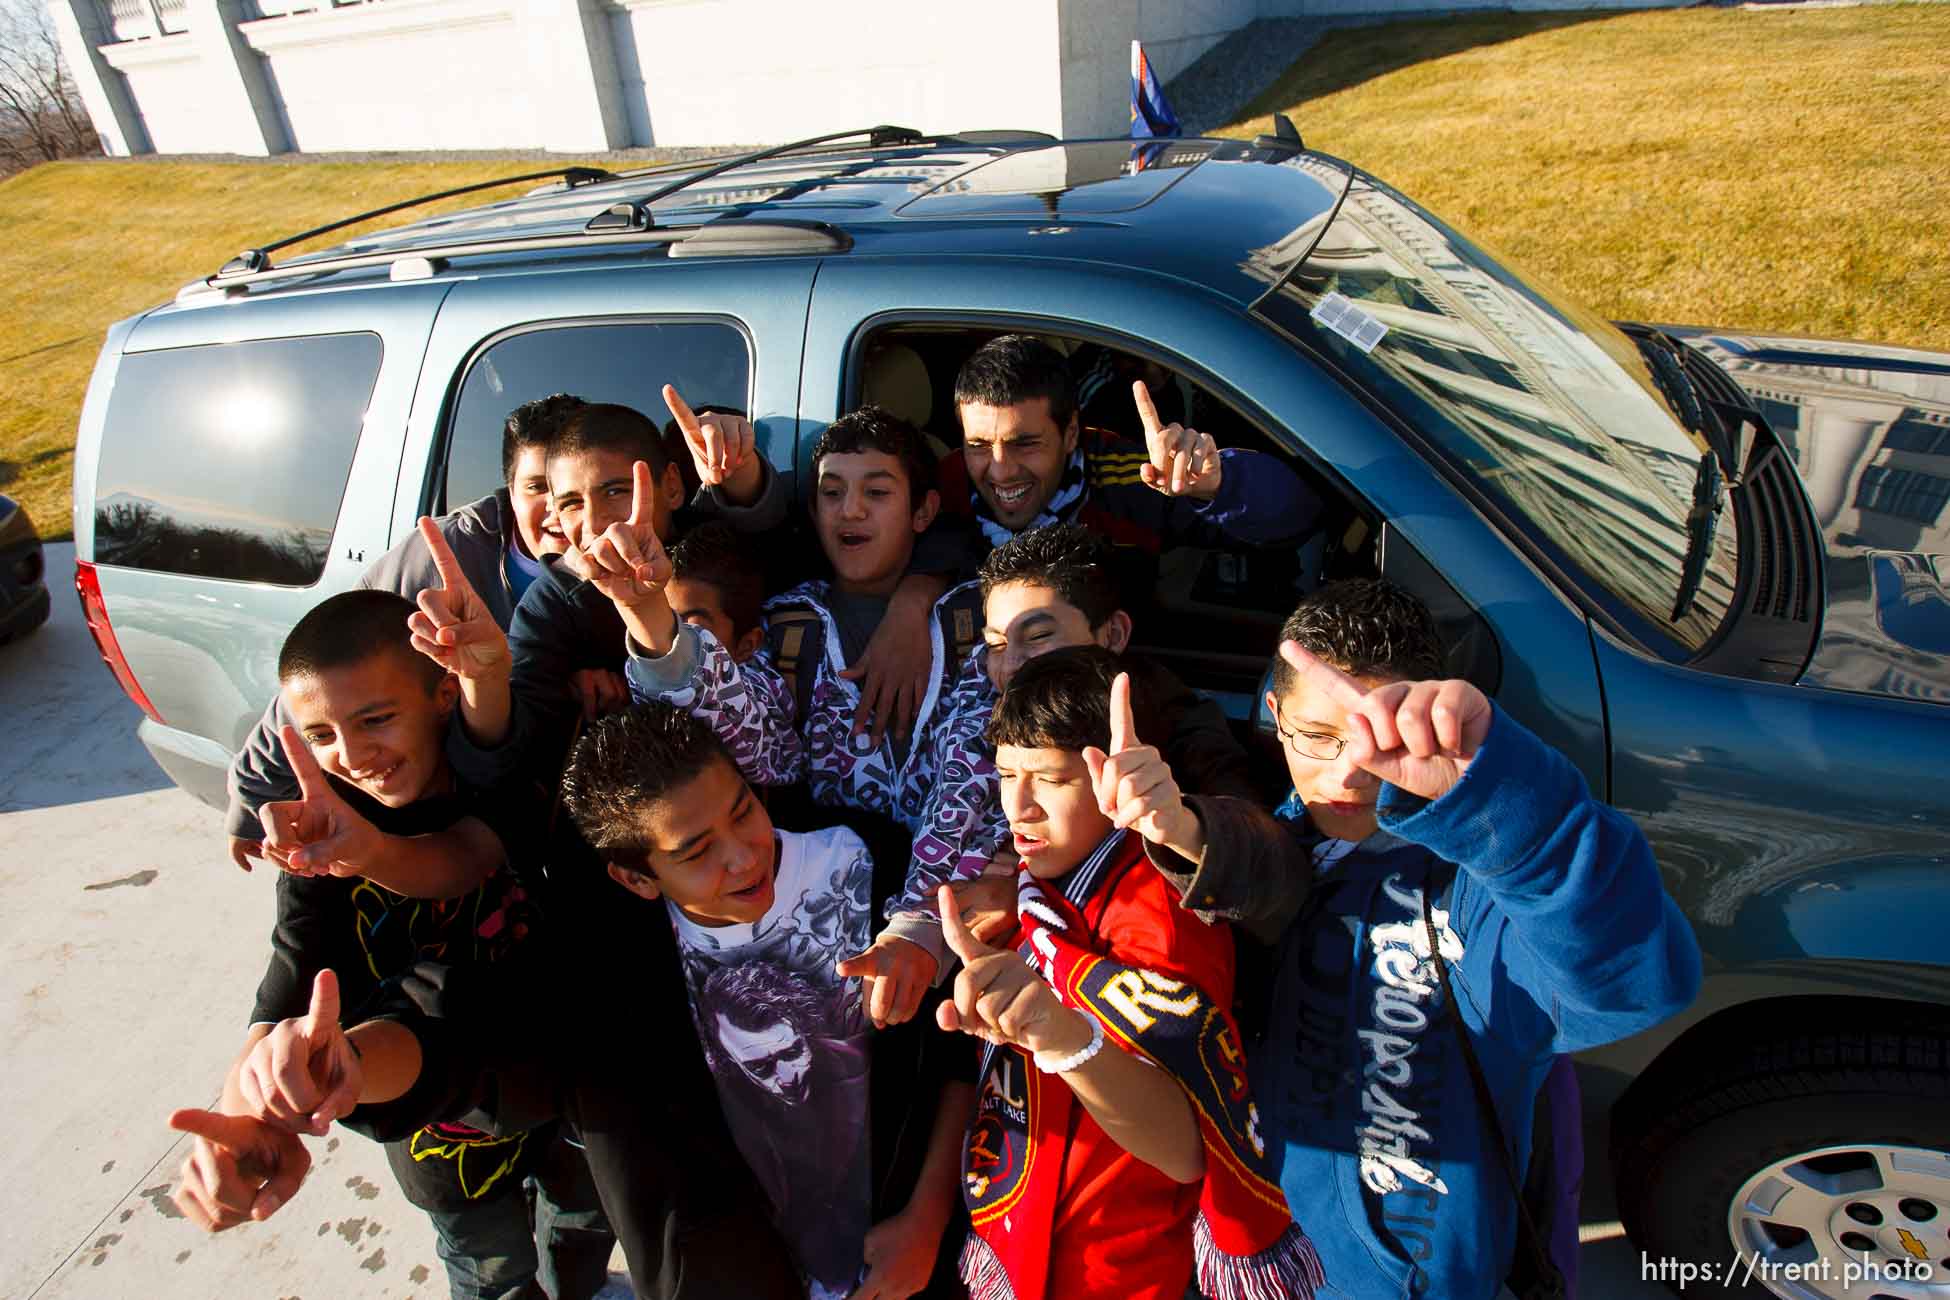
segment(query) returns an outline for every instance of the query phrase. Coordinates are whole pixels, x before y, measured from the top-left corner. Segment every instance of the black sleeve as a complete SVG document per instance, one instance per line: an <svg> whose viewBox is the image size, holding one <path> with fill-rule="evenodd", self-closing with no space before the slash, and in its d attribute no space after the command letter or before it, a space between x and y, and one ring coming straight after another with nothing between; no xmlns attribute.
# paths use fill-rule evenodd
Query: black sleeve
<svg viewBox="0 0 1950 1300"><path fill-rule="evenodd" d="M277 919L272 938L272 954L256 994L250 1023L274 1023L307 1013L313 980L319 969L332 968L340 974L342 1007L368 995L371 985L360 981L347 959L352 922L347 894L353 882L333 877L303 877L279 870L276 888Z"/></svg>

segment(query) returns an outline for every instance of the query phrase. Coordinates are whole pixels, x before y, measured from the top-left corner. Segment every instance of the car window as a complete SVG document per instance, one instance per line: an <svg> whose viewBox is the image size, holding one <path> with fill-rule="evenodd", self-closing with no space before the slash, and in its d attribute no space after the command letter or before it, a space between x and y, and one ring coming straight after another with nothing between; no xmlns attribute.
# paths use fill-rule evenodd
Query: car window
<svg viewBox="0 0 1950 1300"><path fill-rule="evenodd" d="M1292 267L1255 310L1332 361L1431 440L1560 563L1583 578L1585 589L1623 623L1672 646L1676 658L1704 647L1729 612L1736 583L1733 529L1729 524L1689 554L1688 518L1705 443L1680 425L1658 391L1637 348L1608 323L1565 298L1524 280L1389 187L1360 176L1302 264ZM1678 599L1690 581L1698 584L1690 600Z"/></svg>
<svg viewBox="0 0 1950 1300"><path fill-rule="evenodd" d="M523 403L564 391L589 401L623 404L644 413L663 428L671 418L660 393L664 383L675 384L686 403L747 412L750 404L751 356L746 336L737 326L721 321L567 323L528 329L493 342L473 360L463 381L450 426L443 509L457 508L504 485L501 457L502 430L508 413Z"/></svg>
<svg viewBox="0 0 1950 1300"><path fill-rule="evenodd" d="M321 576L383 350L377 335L358 333L211 345L126 354L122 359L103 430L97 479L94 555L96 562L182 574L306 587Z"/></svg>

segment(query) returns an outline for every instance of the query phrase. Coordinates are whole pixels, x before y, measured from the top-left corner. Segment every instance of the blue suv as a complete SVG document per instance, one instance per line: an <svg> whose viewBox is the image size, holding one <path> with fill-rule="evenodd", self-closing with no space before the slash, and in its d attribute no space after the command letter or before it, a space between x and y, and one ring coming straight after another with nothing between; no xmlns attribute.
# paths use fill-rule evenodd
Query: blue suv
<svg viewBox="0 0 1950 1300"><path fill-rule="evenodd" d="M1828 1261L1835 1281L1781 1294L1838 1294L1844 1260L1923 1264L1950 1254L1950 596L1950 357L1890 348L1606 322L1526 278L1384 183L1283 133L1257 140L1065 141L1006 131L936 137L887 126L725 159L614 175L585 167L513 179L547 183L523 196L286 258L285 241L255 249L109 332L84 405L74 481L78 584L105 659L145 714L141 739L179 785L220 806L225 766L275 688L275 652L290 625L415 525L498 487L499 422L518 403L562 390L667 417L658 388L671 381L693 402L749 411L764 455L803 492L809 449L822 426L865 399L892 407L952 449L959 440L951 386L962 357L998 332L1024 332L1147 370L1198 429L1287 458L1329 502L1322 528L1289 551L1167 553L1142 647L1223 703L1243 732L1268 730L1255 702L1279 622L1301 592L1338 575L1383 574L1427 599L1455 641L1454 670L1488 689L1643 826L1707 959L1703 993L1687 1015L1584 1061L1590 1103L1609 1107L1621 1216L1647 1254L1723 1264L1735 1248L1769 1262Z"/></svg>

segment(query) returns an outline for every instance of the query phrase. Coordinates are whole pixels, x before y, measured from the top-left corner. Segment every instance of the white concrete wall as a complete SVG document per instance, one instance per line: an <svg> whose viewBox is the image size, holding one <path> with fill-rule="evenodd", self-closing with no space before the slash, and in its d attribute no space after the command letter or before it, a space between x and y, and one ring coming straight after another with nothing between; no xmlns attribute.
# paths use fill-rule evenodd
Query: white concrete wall
<svg viewBox="0 0 1950 1300"><path fill-rule="evenodd" d="M1162 83L1178 75L1231 32L1259 17L1260 0L1058 0L1061 48L1062 136L1125 135L1129 130L1130 80L1129 46L1134 38L1142 41L1154 75Z"/></svg>
<svg viewBox="0 0 1950 1300"><path fill-rule="evenodd" d="M614 45L633 138L638 145L676 146L774 142L885 122L936 132L995 126L1059 132L1064 119L1058 71L1057 13L1061 0L993 0L976 11L931 0L860 0L822 5L796 0L623 0L615 19Z"/></svg>
<svg viewBox="0 0 1950 1300"><path fill-rule="evenodd" d="M241 29L252 48L264 57L282 104L294 148L304 152L379 149L474 149L542 147L524 73L528 65L513 4L507 0L386 0L369 4L245 23Z"/></svg>
<svg viewBox="0 0 1950 1300"><path fill-rule="evenodd" d="M231 152L231 134L226 123L214 120L206 103L210 75L192 37L186 33L152 40L111 44L100 48L105 61L122 76L152 150L158 153Z"/></svg>

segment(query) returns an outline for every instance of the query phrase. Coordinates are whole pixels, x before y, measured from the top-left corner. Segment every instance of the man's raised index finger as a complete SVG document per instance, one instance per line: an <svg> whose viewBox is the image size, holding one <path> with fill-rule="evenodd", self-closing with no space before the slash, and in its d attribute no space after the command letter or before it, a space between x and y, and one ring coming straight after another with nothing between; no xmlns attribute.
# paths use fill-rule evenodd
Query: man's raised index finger
<svg viewBox="0 0 1950 1300"><path fill-rule="evenodd" d="M965 965L993 950L977 939L961 920L959 906L949 885L944 884L939 887L937 898L944 935L950 950Z"/></svg>
<svg viewBox="0 0 1950 1300"><path fill-rule="evenodd" d="M673 385L665 384L662 390L662 396L673 417L688 440L694 441L702 438L702 428L697 416L681 396Z"/></svg>
<svg viewBox="0 0 1950 1300"><path fill-rule="evenodd" d="M645 522L648 516L649 506L654 493L654 481L652 473L646 462L639 460L633 464L633 491L631 509L627 522L632 526L639 526Z"/></svg>
<svg viewBox="0 0 1950 1300"><path fill-rule="evenodd" d="M1131 700L1131 687L1128 673L1120 672L1113 681L1110 694L1110 755L1119 754L1139 744Z"/></svg>
<svg viewBox="0 0 1950 1300"><path fill-rule="evenodd" d="M329 968L323 968L316 974L306 1017L306 1032L308 1037L315 1037L320 1031L338 1026L340 1001L338 983L335 973Z"/></svg>
<svg viewBox="0 0 1950 1300"><path fill-rule="evenodd" d="M471 590L471 586L449 544L436 522L431 517L421 516L418 522L418 528L432 558L442 587L447 590Z"/></svg>
<svg viewBox="0 0 1950 1300"><path fill-rule="evenodd" d="M299 785L302 797L307 800L331 793L323 772L309 746L294 727L286 725L279 728L280 743Z"/></svg>
<svg viewBox="0 0 1950 1300"><path fill-rule="evenodd" d="M1144 380L1135 380L1132 389L1134 401L1147 438L1152 439L1163 430L1163 425Z"/></svg>
<svg viewBox="0 0 1950 1300"><path fill-rule="evenodd" d="M1294 640L1282 641L1279 652L1289 665L1302 677L1350 711L1358 710L1366 699L1367 693L1356 681L1343 672L1319 659Z"/></svg>

